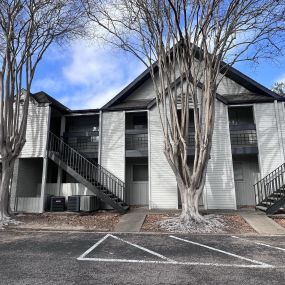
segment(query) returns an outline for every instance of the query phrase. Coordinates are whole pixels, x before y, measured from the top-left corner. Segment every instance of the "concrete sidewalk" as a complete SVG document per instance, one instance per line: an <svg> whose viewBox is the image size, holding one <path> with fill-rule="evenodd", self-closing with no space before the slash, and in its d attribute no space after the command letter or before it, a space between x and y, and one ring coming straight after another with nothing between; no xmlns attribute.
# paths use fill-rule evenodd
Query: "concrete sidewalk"
<svg viewBox="0 0 285 285"><path fill-rule="evenodd" d="M278 224L272 219L268 217L264 213L256 211L240 211L236 213L238 214L244 218L245 220L258 234L263 235L272 235L285 234L285 228L284 228Z"/></svg>
<svg viewBox="0 0 285 285"><path fill-rule="evenodd" d="M208 213L221 214L228 214L230 213L235 215L239 215L244 218L244 219L258 234L263 235L285 235L285 228L284 228L272 219L268 217L262 212L257 211L253 210L240 210L235 212L230 211L224 213L220 211L212 211L214 212L209 211ZM147 208L141 207L143 208L131 208L127 214L121 216L119 222L116 226L114 230L116 232L139 232L144 222L145 218L147 214L154 214L168 212L170 211L161 211L153 210L151 211Z"/></svg>
<svg viewBox="0 0 285 285"><path fill-rule="evenodd" d="M128 213L125 214L120 217L120 220L116 226L114 230L116 232L140 232L140 230L147 214L148 209L146 208L131 208Z"/></svg>

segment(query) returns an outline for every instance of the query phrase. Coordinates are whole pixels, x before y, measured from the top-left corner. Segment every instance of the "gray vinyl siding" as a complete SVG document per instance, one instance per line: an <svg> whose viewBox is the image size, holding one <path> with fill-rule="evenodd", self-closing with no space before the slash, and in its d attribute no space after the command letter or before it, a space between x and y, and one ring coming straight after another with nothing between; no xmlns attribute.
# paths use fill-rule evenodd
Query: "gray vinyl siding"
<svg viewBox="0 0 285 285"><path fill-rule="evenodd" d="M163 134L161 124L157 107L156 106L149 111L149 143L150 147L149 154L149 159L150 175L149 179L150 191L150 208L171 208L176 209L178 205L177 185L175 177L166 159L163 151L164 147Z"/></svg>
<svg viewBox="0 0 285 285"><path fill-rule="evenodd" d="M155 96L153 84L152 79L148 79L145 83L136 89L126 100L126 101L131 100L139 100L150 99L155 98Z"/></svg>
<svg viewBox="0 0 285 285"><path fill-rule="evenodd" d="M49 127L49 120L50 106L39 106L31 99L29 106L29 110L27 124L26 138L26 142L21 153L19 157L23 158L34 157L44 157L45 153L47 138Z"/></svg>
<svg viewBox="0 0 285 285"><path fill-rule="evenodd" d="M205 192L205 204L208 209L236 209L236 203L234 179L231 147L230 138L228 117L227 106L216 100L215 125L213 136L213 143L211 153L211 157L208 165Z"/></svg>
<svg viewBox="0 0 285 285"><path fill-rule="evenodd" d="M262 177L268 174L284 162L281 137L277 122L279 119L276 112L274 103L265 103L261 104L254 104L254 111L257 135L259 154L259 159L261 175Z"/></svg>
<svg viewBox="0 0 285 285"><path fill-rule="evenodd" d="M102 115L102 129L101 160L101 165L111 172L119 178L125 182L125 112L104 112Z"/></svg>
<svg viewBox="0 0 285 285"><path fill-rule="evenodd" d="M218 87L217 93L222 94L220 95L226 94L230 95L231 94L235 94L248 93L249 91L244 87L240 85L234 81L227 77L224 77L220 83Z"/></svg>

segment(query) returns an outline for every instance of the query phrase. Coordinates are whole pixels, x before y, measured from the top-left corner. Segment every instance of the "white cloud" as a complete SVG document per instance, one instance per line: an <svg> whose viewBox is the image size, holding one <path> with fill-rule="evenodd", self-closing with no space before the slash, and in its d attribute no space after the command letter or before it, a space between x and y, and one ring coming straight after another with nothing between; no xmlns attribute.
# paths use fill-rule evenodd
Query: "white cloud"
<svg viewBox="0 0 285 285"><path fill-rule="evenodd" d="M50 90L48 92L55 93L61 90L62 87L61 86L60 81L54 78L46 77L44 78L40 78L36 79L33 83L33 90L40 91Z"/></svg>
<svg viewBox="0 0 285 285"><path fill-rule="evenodd" d="M101 107L113 97L137 76L143 71L144 67L140 62L129 55L118 50L112 50L112 49L82 41L76 40L69 48L62 50L62 56L59 60L59 65L55 67L60 71L48 72L48 75L41 78L37 78L34 83L33 89L45 91L72 109L93 108ZM52 54L58 55L58 51L53 50ZM52 59L54 66L54 59Z"/></svg>

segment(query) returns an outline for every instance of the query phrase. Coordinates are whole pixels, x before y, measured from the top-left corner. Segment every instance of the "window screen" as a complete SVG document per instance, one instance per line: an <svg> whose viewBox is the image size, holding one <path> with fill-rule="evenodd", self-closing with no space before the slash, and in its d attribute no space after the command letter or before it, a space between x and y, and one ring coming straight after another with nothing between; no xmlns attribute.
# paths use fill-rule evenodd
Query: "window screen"
<svg viewBox="0 0 285 285"><path fill-rule="evenodd" d="M136 125L143 125L147 126L147 117L146 115L142 115L140 116L134 116L133 120L133 124Z"/></svg>
<svg viewBox="0 0 285 285"><path fill-rule="evenodd" d="M133 165L133 181L147 181L148 179L148 166L146 165Z"/></svg>

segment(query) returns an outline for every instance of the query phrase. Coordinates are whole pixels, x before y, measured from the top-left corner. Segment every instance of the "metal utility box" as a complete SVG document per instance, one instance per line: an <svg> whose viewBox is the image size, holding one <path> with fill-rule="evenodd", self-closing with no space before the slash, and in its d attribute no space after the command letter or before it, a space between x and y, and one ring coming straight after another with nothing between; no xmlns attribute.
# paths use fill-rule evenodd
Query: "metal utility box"
<svg viewBox="0 0 285 285"><path fill-rule="evenodd" d="M80 199L80 211L89 212L90 212L94 211L99 210L99 206L100 206L99 200L96 196L90 195L82 195Z"/></svg>
<svg viewBox="0 0 285 285"><path fill-rule="evenodd" d="M54 196L52 197L51 198L50 211L64 211L65 209L65 197L61 196Z"/></svg>
<svg viewBox="0 0 285 285"><path fill-rule="evenodd" d="M49 194L46 196L46 200L45 209L46 211L50 211L51 207L51 198L54 196Z"/></svg>
<svg viewBox="0 0 285 285"><path fill-rule="evenodd" d="M80 210L80 197L82 196L78 195L71 195L73 196L68 196L67 210L70 211L75 212L79 212Z"/></svg>

